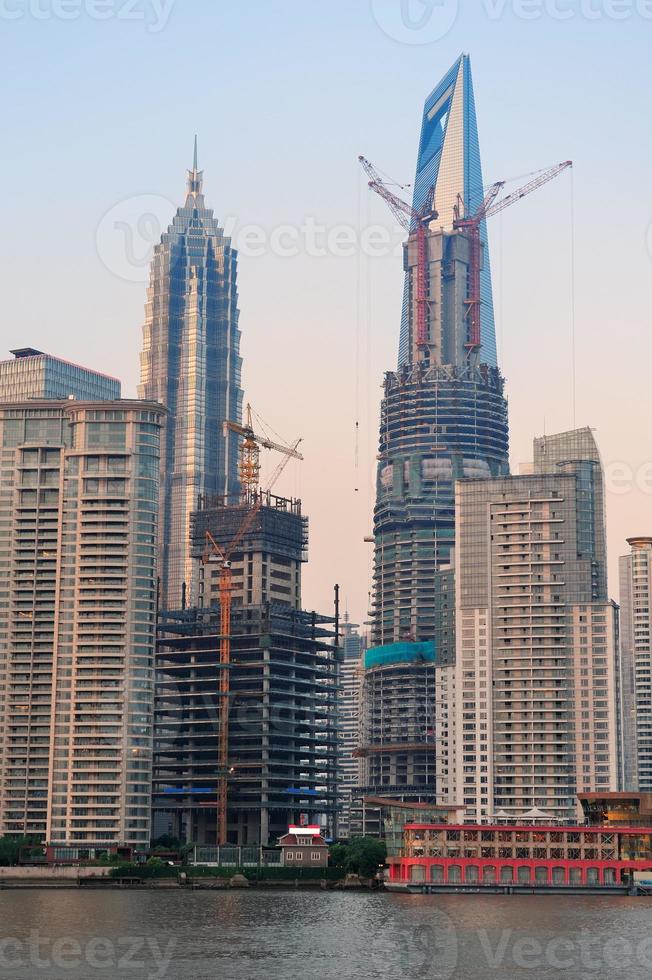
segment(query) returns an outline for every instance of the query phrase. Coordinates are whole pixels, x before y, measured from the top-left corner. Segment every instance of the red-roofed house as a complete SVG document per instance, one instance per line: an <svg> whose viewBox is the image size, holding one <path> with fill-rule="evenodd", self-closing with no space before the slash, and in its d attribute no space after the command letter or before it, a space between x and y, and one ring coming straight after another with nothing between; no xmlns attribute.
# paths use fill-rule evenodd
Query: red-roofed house
<svg viewBox="0 0 652 980"><path fill-rule="evenodd" d="M321 829L317 826L295 827L290 826L287 833L278 840L282 851L282 865L288 867L308 867L319 868L328 866L329 849L327 841L321 834Z"/></svg>

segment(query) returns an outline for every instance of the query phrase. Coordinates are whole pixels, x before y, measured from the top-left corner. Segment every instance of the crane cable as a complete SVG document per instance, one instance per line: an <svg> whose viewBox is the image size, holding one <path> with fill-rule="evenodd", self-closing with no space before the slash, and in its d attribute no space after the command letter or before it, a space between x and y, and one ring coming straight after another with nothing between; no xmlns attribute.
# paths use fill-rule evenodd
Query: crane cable
<svg viewBox="0 0 652 980"><path fill-rule="evenodd" d="M571 279L570 286L570 319L571 363L572 377L571 381L572 395L572 428L576 428L577 387L576 364L576 326L575 307L576 303L575 286L575 268L576 260L575 251L576 247L575 240L575 203L574 180L574 168L571 168L570 199L570 275Z"/></svg>
<svg viewBox="0 0 652 980"><path fill-rule="evenodd" d="M361 313L361 237L362 229L361 206L361 178L358 170L357 189L357 217L359 238L356 259L356 319L355 342L355 374L354 397L355 430L354 441L354 468L355 492L359 491L358 483L359 461L359 426L360 404L360 335Z"/></svg>

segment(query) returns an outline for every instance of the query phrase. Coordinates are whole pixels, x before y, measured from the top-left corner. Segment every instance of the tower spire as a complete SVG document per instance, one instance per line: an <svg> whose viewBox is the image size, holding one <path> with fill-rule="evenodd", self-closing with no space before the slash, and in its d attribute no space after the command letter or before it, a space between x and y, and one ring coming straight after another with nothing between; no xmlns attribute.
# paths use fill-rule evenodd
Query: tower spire
<svg viewBox="0 0 652 980"><path fill-rule="evenodd" d="M198 169L198 154L197 137L196 133L194 137L193 160L193 164L192 169L187 172L187 189L188 195L192 195L196 198L202 194L202 186L203 172Z"/></svg>

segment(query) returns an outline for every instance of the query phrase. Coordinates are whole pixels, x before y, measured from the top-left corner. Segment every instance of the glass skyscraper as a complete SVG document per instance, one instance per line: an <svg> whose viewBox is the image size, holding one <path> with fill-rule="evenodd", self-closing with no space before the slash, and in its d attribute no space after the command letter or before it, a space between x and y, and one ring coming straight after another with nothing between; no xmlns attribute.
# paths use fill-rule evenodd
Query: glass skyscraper
<svg viewBox="0 0 652 980"><path fill-rule="evenodd" d="M416 211L422 209L434 187L434 205L439 216L431 225L449 233L453 231L454 209L461 201L463 214L474 214L484 197L483 180L470 58L463 54L425 100L414 184L413 206ZM495 368L497 360L492 287L486 225L484 221L481 226L481 238L485 244L481 277L482 327L482 361ZM410 274L408 270L406 277L399 347L399 367L410 362L410 323L411 319Z"/></svg>
<svg viewBox="0 0 652 980"><path fill-rule="evenodd" d="M238 495L237 459L238 437L222 427L225 420L240 421L242 408L240 333L238 325L237 253L204 200L196 143L193 166L188 175L186 199L154 251L146 305L139 397L162 403L169 411L161 458L161 491L159 579L161 608L180 608L184 592L189 602L196 598L197 577L196 560L190 557L190 515L202 495Z"/></svg>
<svg viewBox="0 0 652 980"><path fill-rule="evenodd" d="M42 352L29 346L10 351L15 357L0 362L0 402L17 401L32 399L65 399L71 397L88 400L112 400L120 398L121 390L120 381L104 374Z"/></svg>
<svg viewBox="0 0 652 980"><path fill-rule="evenodd" d="M400 336L398 371L387 373L381 412L380 444L375 521L375 643L433 640L437 627L436 572L447 564L454 541L454 483L462 478L503 476L508 473L508 424L502 377L497 366L492 298L485 230L481 298L481 348L478 356L469 354L468 289L471 245L465 229L455 229L453 208L463 200L463 212L473 212L482 199L482 178L470 63L464 54L425 101L417 160L414 205L419 210L432 192L437 216L430 221L426 237L427 345L417 344L415 336L417 244L412 233L405 249L406 282Z"/></svg>
<svg viewBox="0 0 652 980"><path fill-rule="evenodd" d="M467 229L454 227L455 206L462 217L473 214L482 199L482 176L469 57L462 56L426 99L417 157L414 204L417 211L433 199L435 215L429 220L423 239L414 228L404 249L405 284L397 370L386 375L381 411L376 505L374 513L374 575L373 640L378 650L369 651L365 681L364 744L361 749L363 792L372 797L389 797L407 802L433 802L449 763L436 749L444 737L443 713L434 708L442 698L438 668L451 659L443 641L454 628L454 605L448 570L455 539L455 481L465 478L496 478L508 474L508 417L502 377L497 365L493 308L485 229L481 227L481 350L470 350L469 303L472 251ZM425 292L425 324L418 324L420 286Z"/></svg>

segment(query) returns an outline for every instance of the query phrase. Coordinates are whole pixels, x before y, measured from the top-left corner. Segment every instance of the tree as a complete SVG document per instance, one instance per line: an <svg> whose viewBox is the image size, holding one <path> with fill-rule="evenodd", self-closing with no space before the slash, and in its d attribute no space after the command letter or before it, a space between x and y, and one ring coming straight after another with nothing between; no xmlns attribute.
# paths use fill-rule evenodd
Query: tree
<svg viewBox="0 0 652 980"><path fill-rule="evenodd" d="M350 872L358 874L363 877L371 877L375 876L380 867L384 865L387 853L385 843L375 838L364 836L354 838L349 842L347 860Z"/></svg>
<svg viewBox="0 0 652 980"><path fill-rule="evenodd" d="M25 836L17 837L5 836L0 838L0 866L9 866L17 864L20 852L22 848L33 848L40 854L44 853L37 836Z"/></svg>
<svg viewBox="0 0 652 980"><path fill-rule="evenodd" d="M373 877L384 863L386 856L386 847L384 842L373 837L354 837L347 845L341 844L333 844L330 849L330 857L331 865L341 869L346 873L356 874L368 878Z"/></svg>
<svg viewBox="0 0 652 980"><path fill-rule="evenodd" d="M151 847L156 850L177 851L181 848L181 843L178 838L168 834L164 834L151 842Z"/></svg>
<svg viewBox="0 0 652 980"><path fill-rule="evenodd" d="M347 866L348 846L340 843L338 843L331 845L329 852L330 864L334 867L339 868L345 871Z"/></svg>

